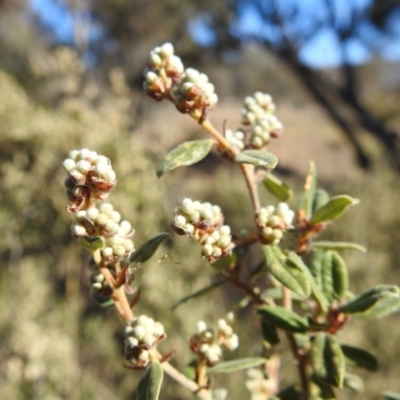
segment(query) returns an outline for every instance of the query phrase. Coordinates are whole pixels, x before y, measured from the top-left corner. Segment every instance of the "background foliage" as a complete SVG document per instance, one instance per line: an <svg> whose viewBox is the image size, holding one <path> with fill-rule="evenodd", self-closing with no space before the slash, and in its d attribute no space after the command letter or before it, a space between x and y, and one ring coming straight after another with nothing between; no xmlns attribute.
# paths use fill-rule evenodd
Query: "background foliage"
<svg viewBox="0 0 400 400"><path fill-rule="evenodd" d="M100 56L93 68L81 61L87 48L75 41L75 50L53 44L48 32L38 29L25 2L1 2L0 44L0 332L2 344L0 351L0 397L10 399L132 399L138 374L122 368L122 324L112 311L99 309L88 296L87 255L71 238L69 232L70 216L66 213L61 162L72 148L88 147L110 158L117 173L118 183L111 200L134 225L136 246L168 227L174 206L180 198L189 197L220 204L231 226L241 229L249 220L250 204L237 172L210 156L197 166L174 173L157 180L154 169L164 153L182 141L203 137L200 129L190 120L173 111L168 104L154 106L137 88L147 52L155 45L172 39L180 52L186 54L185 65L201 66L215 84L221 101L211 118L220 127L225 119L232 128L238 123L242 96L260 90L270 92L276 100L279 117L286 127L286 133L272 148L280 160L280 176L299 189L310 158L317 162L320 183L333 194L344 192L361 199L361 205L351 212L345 222L326 232L326 238L354 240L370 249L367 255L353 253L345 254L352 273L353 291L362 291L379 282L399 284L400 238L398 204L400 190L398 173L386 165L387 154L374 139L361 132L359 138L375 166L366 172L357 166L351 148L301 85L302 78L289 73L281 59L266 53L257 45L240 45L221 30L219 46L226 42L240 51L234 62L224 63L220 46L202 51L195 46L186 30L186 23L198 12L210 11L228 23L233 14L232 8L223 13L224 2L195 2L189 7L173 1L159 2L159 9L151 2L102 2L95 11L107 29L108 39L118 44L114 53L107 53L101 43L86 43ZM194 244L175 236L160 255L170 253L171 257L156 265L149 263L138 275L138 285L142 288L141 311L162 321L169 336L162 349L177 348L175 362L182 366L191 360L185 341L198 319L213 320L225 315L229 303L241 300L237 292L215 292L195 305L189 302L171 313L170 308L179 298L213 281L212 270L206 263L198 259ZM372 348L381 361L380 373L367 375L365 393L354 398L375 399L382 390L400 391L399 382L399 315L375 323L352 323L346 342ZM399 130L400 116L392 107L399 101L398 65L375 60L354 69L362 84L357 89L373 114L390 116L390 129ZM164 398L185 399L191 396L167 379L162 390ZM240 356L258 352L249 339L238 351ZM242 373L230 382L217 382L222 386L246 379ZM236 384L234 390L243 399L248 395ZM239 327L248 317L239 311ZM318 71L334 79L335 71ZM254 335L258 335L259 327L253 326ZM265 192L264 202L271 201Z"/></svg>

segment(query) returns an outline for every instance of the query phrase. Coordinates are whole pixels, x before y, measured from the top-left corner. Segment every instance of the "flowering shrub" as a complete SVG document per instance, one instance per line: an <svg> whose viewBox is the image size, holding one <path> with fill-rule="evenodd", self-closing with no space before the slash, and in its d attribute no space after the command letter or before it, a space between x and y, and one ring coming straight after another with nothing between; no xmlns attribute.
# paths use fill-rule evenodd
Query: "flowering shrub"
<svg viewBox="0 0 400 400"><path fill-rule="evenodd" d="M252 220L254 227L251 231L232 232L219 206L185 197L176 208L171 226L176 233L192 238L200 244L199 256L211 263L220 278L219 282L186 297L184 301L195 299L224 284L230 284L243 292L246 300L240 303L242 307L252 308L259 324L262 338L257 355L226 361L222 360L223 350L235 350L241 340L232 328L234 318L232 313L218 321L216 330L211 329L202 319L198 322L196 331L189 339L189 347L196 357L190 365L192 373L190 378L176 370L168 361L174 353L160 354L156 346L167 337L163 325L144 315L133 315L141 293L131 287L138 266L150 259L169 233L160 233L135 250L132 239L135 231L128 221L121 221L121 216L110 203L102 203L116 185L116 176L108 159L86 149L71 151L63 165L68 175L65 185L67 199L72 203L67 208L76 218L71 230L82 246L92 251L91 269L92 297L103 305L114 305L125 322L125 357L129 368L146 369L138 387L138 399L158 399L164 372L203 399L225 399L227 392L213 387L212 375L249 368L246 386L253 400L292 399L334 399L336 388L349 388L356 391L362 388L361 379L350 371L357 368L375 371L378 365L376 358L366 350L351 346L339 340L337 335L353 318L377 319L400 309L400 288L393 285L378 285L358 295L351 293L347 265L341 254L343 250L365 251L364 247L352 242L335 242L318 240L318 236L333 222L344 214L359 201L347 195L330 197L326 191L318 188L316 168L312 162L297 204L290 208L292 191L271 172L277 166L278 158L267 150L271 139L280 137L284 128L275 115L275 106L270 95L258 92L246 98L242 112L242 127L234 131L225 128L220 133L207 117L219 100L207 76L191 68L185 69L170 43L151 50L143 88L149 96L158 101L165 99L173 103L180 112L189 114L211 135L211 139L197 140L183 143L166 155L157 168L158 177L179 167L191 165L203 159L213 149L241 170L253 207ZM287 388L279 388L279 355L283 337L298 369L298 381ZM258 190L261 182L280 203L261 206ZM253 245L261 247L262 258L255 263L247 250Z"/></svg>

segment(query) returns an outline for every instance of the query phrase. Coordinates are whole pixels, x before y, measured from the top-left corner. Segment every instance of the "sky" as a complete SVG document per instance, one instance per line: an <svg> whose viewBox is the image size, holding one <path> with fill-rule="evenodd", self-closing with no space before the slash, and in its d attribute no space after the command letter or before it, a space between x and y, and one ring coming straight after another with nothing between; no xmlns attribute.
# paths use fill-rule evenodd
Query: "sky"
<svg viewBox="0 0 400 400"><path fill-rule="evenodd" d="M88 29L89 41L96 41L105 36L101 28L92 21L89 14L82 13L78 16L73 14L61 0L30 0L31 9L39 16L42 24L52 33L55 43L72 43L75 23L84 23ZM341 64L343 54L340 50L338 40L334 33L328 29L324 29L301 47L299 53L299 58L306 64L316 68L333 67ZM233 23L231 29L232 33L239 36L258 36L267 38L275 43L279 43L279 33L271 26L265 25L256 10L250 6L246 5L241 10L238 20ZM397 37L389 42L383 41L377 31L367 26L363 27L365 36L373 39L381 57L391 61L400 61L400 56L400 9L397 15L393 16L394 20L393 24ZM188 31L194 41L201 46L208 46L213 44L216 38L214 32L210 29L207 15L203 15L191 20L188 24ZM307 29L311 8L313 17L317 16L321 18L325 17L321 0L302 0L301 14L289 33L294 36L303 29ZM371 52L362 42L355 40L349 40L345 50L349 61L356 65L367 62L371 57ZM336 7L335 11L341 24L349 23L348 0L335 0ZM278 3L283 15L290 11L290 7L294 4L295 0L285 0ZM361 9L367 5L371 0L351 0Z"/></svg>

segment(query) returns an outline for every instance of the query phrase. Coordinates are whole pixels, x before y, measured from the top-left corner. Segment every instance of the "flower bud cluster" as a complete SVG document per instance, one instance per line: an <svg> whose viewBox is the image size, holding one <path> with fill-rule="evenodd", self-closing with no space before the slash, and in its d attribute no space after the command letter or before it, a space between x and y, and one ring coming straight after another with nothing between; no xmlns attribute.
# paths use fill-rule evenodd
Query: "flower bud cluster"
<svg viewBox="0 0 400 400"><path fill-rule="evenodd" d="M135 367L146 367L150 361L150 357L149 350L155 346L166 338L166 334L163 325L159 322L155 322L152 318L142 315L131 321L130 325L125 328L125 358L131 362Z"/></svg>
<svg viewBox="0 0 400 400"><path fill-rule="evenodd" d="M107 281L104 276L96 262L92 259L90 264L91 270L90 280L91 284L91 288L93 293L100 294L105 296L109 296L111 294L112 290L112 289Z"/></svg>
<svg viewBox="0 0 400 400"><path fill-rule="evenodd" d="M215 92L215 89L213 84L209 82L208 76L192 68L187 68L181 78L180 83L172 85L172 95L175 101L176 106L181 113L192 113L198 117L215 106L218 101L218 98Z"/></svg>
<svg viewBox="0 0 400 400"><path fill-rule="evenodd" d="M257 369L253 368L247 371L247 375L248 379L246 381L246 387L251 393L251 400L267 400L270 398L270 394L273 393L273 389L275 389L276 384L271 380L266 379L262 371Z"/></svg>
<svg viewBox="0 0 400 400"><path fill-rule="evenodd" d="M223 221L223 216L220 207L207 202L203 203L186 198L184 198L180 205L175 211L175 219L173 225L174 230L179 234L186 234L192 237L202 245L202 255L211 262L216 261L221 256L225 257L230 256L232 247L232 239L230 227L227 225L222 225Z"/></svg>
<svg viewBox="0 0 400 400"><path fill-rule="evenodd" d="M111 260L121 257L134 250L134 246L133 242L130 238L132 237L134 232L129 221L125 220L121 221L121 217L120 213L114 210L113 206L109 203L103 203L98 207L94 206L84 210L77 211L75 214L76 223L71 226L72 235L75 237L88 236L102 236L105 241L105 246L101 251L106 260Z"/></svg>
<svg viewBox="0 0 400 400"><path fill-rule="evenodd" d="M233 130L226 129L224 135L227 141L233 146L239 149L239 150L243 150L245 147L245 132L242 131L244 130L238 129L235 131L231 131Z"/></svg>
<svg viewBox="0 0 400 400"><path fill-rule="evenodd" d="M217 103L218 99L213 84L209 83L208 76L192 68L185 69L180 58L174 55L174 49L171 43L166 43L161 46L154 48L149 55L148 65L144 72L144 89L149 96L156 100L161 100L164 98L168 98L174 102L178 110L183 113L190 113L197 118L204 117L205 113L212 108Z"/></svg>
<svg viewBox="0 0 400 400"><path fill-rule="evenodd" d="M242 111L242 124L250 127L250 143L253 148L259 149L267 145L271 137L278 137L284 127L274 114L275 110L275 106L270 95L259 92L257 92L252 96L247 96L244 101L244 107Z"/></svg>
<svg viewBox="0 0 400 400"><path fill-rule="evenodd" d="M93 196L94 198L103 200L107 197L109 192L116 186L116 175L109 159L105 157L87 149L80 150L72 150L64 161L63 166L67 173L68 177L65 182L66 192L66 197L75 204L69 209L73 211L81 209L89 196Z"/></svg>
<svg viewBox="0 0 400 400"><path fill-rule="evenodd" d="M206 365L211 366L216 364L222 359L222 350L225 349L232 351L238 347L239 343L238 336L233 331L231 324L233 321L233 314L229 312L227 319L220 319L217 324L217 330L215 331L207 326L204 321L199 321L197 324L197 332L191 336L189 342L191 350L198 356L200 362L204 362Z"/></svg>
<svg viewBox="0 0 400 400"><path fill-rule="evenodd" d="M294 213L287 204L282 202L276 208L272 205L260 209L257 213L255 218L256 224L258 228L261 241L266 244L271 244L275 245L279 243L283 236L284 232L292 227L292 222L294 217Z"/></svg>

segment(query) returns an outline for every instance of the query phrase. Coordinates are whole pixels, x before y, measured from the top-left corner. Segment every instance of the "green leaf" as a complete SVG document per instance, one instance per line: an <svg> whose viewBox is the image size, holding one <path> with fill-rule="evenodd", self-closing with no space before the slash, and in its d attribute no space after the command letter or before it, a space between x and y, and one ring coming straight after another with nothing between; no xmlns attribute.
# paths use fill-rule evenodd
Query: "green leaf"
<svg viewBox="0 0 400 400"><path fill-rule="evenodd" d="M304 290L303 286L298 281L298 276L293 276L292 273L293 271L286 266L282 261L285 262L286 258L284 254L281 251L279 247L275 246L267 245L263 245L263 250L268 270L280 283L294 292L298 294L302 297L307 297L307 294ZM297 275L302 275L299 271Z"/></svg>
<svg viewBox="0 0 400 400"><path fill-rule="evenodd" d="M137 392L137 400L158 400L164 373L160 362L152 361L147 368L140 381L138 385Z"/></svg>
<svg viewBox="0 0 400 400"><path fill-rule="evenodd" d="M189 295L182 298L172 306L171 310L173 311L174 310L179 306L193 299L198 298L205 295L214 289L226 284L226 281L218 281L220 282L215 282L206 287L203 288Z"/></svg>
<svg viewBox="0 0 400 400"><path fill-rule="evenodd" d="M370 308L364 312L358 314L354 314L354 317L365 320L369 320L381 318L387 316L400 310L400 296L389 296L385 298L380 299Z"/></svg>
<svg viewBox="0 0 400 400"><path fill-rule="evenodd" d="M157 176L160 177L165 173L175 169L179 167L185 166L189 166L196 163L200 161L206 157L210 151L214 142L212 139L208 139L204 140L200 140L190 141L183 143L174 149L166 155L157 168Z"/></svg>
<svg viewBox="0 0 400 400"><path fill-rule="evenodd" d="M383 398L386 400L400 400L400 394L392 392L387 392L389 391L382 393Z"/></svg>
<svg viewBox="0 0 400 400"><path fill-rule="evenodd" d="M245 369L258 367L268 361L264 358L260 357L249 357L251 358L246 358L229 361L219 363L215 366L207 369L207 373L212 374L229 373Z"/></svg>
<svg viewBox="0 0 400 400"><path fill-rule="evenodd" d="M337 251L351 249L357 250L364 253L367 251L365 247L356 243L350 242L344 242L322 241L314 241L311 245L313 249L335 250Z"/></svg>
<svg viewBox="0 0 400 400"><path fill-rule="evenodd" d="M101 295L97 293L93 292L90 292L90 294L94 301L96 301L100 306L104 308L108 308L114 306L115 304L113 300L113 299L108 296Z"/></svg>
<svg viewBox="0 0 400 400"><path fill-rule="evenodd" d="M82 247L93 251L104 248L105 246L105 241L103 237L99 236L91 237L93 236L81 236L78 240Z"/></svg>
<svg viewBox="0 0 400 400"><path fill-rule="evenodd" d="M344 355L346 359L347 364L353 367L358 367L366 369L370 371L374 372L378 370L378 361L373 355L363 349L343 344L341 346Z"/></svg>
<svg viewBox="0 0 400 400"><path fill-rule="evenodd" d="M332 253L331 251L326 251L323 256L322 260L321 277L321 285L322 291L330 304L334 298L334 286L332 270L333 266Z"/></svg>
<svg viewBox="0 0 400 400"><path fill-rule="evenodd" d="M347 195L340 195L331 198L325 205L314 213L310 221L313 224L328 222L335 220L344 214L345 212L350 206L358 204L359 200L351 197Z"/></svg>
<svg viewBox="0 0 400 400"><path fill-rule="evenodd" d="M261 321L261 330L263 339L267 342L272 345L277 345L280 341L280 339L278 335L276 327L272 324L263 319Z"/></svg>
<svg viewBox="0 0 400 400"><path fill-rule="evenodd" d="M141 263L145 262L151 258L157 250L161 243L169 237L170 237L170 234L166 232L159 234L146 242L136 251L129 256L129 260L132 266L136 266L141 264Z"/></svg>
<svg viewBox="0 0 400 400"><path fill-rule="evenodd" d="M344 388L348 388L352 390L353 392L358 393L362 393L364 390L364 384L362 379L358 376L354 374L346 373L344 378L343 385Z"/></svg>
<svg viewBox="0 0 400 400"><path fill-rule="evenodd" d="M332 251L332 260L331 258L332 266L332 276L333 288L336 295L341 300L346 294L348 290L348 285L349 281L348 274L348 270L344 260L336 251Z"/></svg>
<svg viewBox="0 0 400 400"><path fill-rule="evenodd" d="M273 325L285 331L296 333L300 333L305 332L309 329L309 322L304 318L292 311L288 310L283 307L279 306L263 306L258 308L257 312L261 317L264 320L268 323Z"/></svg>
<svg viewBox="0 0 400 400"><path fill-rule="evenodd" d="M332 387L325 383L320 381L314 377L310 382L309 387L310 395L310 399L315 400L335 400L336 398L335 394L332 388Z"/></svg>
<svg viewBox="0 0 400 400"><path fill-rule="evenodd" d="M398 287L393 285L377 285L377 286L359 295L343 305L339 307L339 311L347 314L351 314L362 313L366 311L372 307L380 300L389 297L397 299L399 298L399 293L400 291Z"/></svg>
<svg viewBox="0 0 400 400"><path fill-rule="evenodd" d="M328 203L330 197L328 193L323 189L316 189L313 203L312 207L312 211L313 213Z"/></svg>
<svg viewBox="0 0 400 400"><path fill-rule="evenodd" d="M312 275L309 269L304 262L301 257L291 250L288 254L286 261L286 265L289 270L291 274L296 280L302 288L304 296L302 297L308 298L311 293L312 281L314 280Z"/></svg>
<svg viewBox="0 0 400 400"><path fill-rule="evenodd" d="M309 170L306 179L303 192L301 194L299 207L300 215L305 217L308 221L311 217L315 196L316 190L317 174L315 164L313 161L310 161L309 166Z"/></svg>
<svg viewBox="0 0 400 400"><path fill-rule="evenodd" d="M329 308L329 302L328 300L320 288L316 283L317 282L313 281L311 287L312 294L314 298L318 303L321 308L325 313L328 312Z"/></svg>
<svg viewBox="0 0 400 400"><path fill-rule="evenodd" d="M318 332L316 335L311 348L311 359L314 375L317 379L332 386L342 387L345 373L345 358L340 345L335 336L324 332Z"/></svg>
<svg viewBox="0 0 400 400"><path fill-rule="evenodd" d="M273 154L265 151L257 150L246 150L237 154L235 158L238 163L245 164L251 164L259 167L263 167L267 169L271 169L275 168L278 162L277 157Z"/></svg>
<svg viewBox="0 0 400 400"><path fill-rule="evenodd" d="M290 199L293 195L293 191L284 183L278 178L272 174L268 174L266 178L265 178L263 182L268 191L282 201L286 201Z"/></svg>

